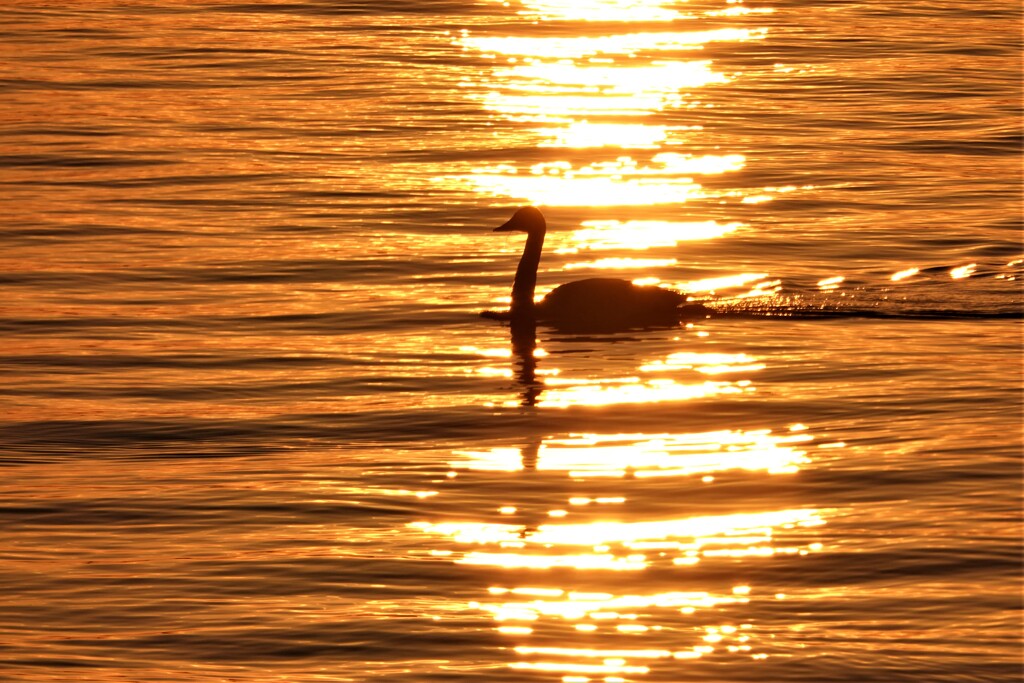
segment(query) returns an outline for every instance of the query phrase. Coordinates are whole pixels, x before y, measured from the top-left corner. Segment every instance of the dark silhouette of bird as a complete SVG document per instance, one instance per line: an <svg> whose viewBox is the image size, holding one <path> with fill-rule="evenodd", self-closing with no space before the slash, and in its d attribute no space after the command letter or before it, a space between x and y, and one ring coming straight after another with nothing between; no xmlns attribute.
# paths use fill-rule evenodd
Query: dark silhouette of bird
<svg viewBox="0 0 1024 683"><path fill-rule="evenodd" d="M546 220L536 207L528 206L517 210L510 220L493 231L498 232L526 232L527 240L514 279L510 310L506 312L485 311L481 315L488 318L509 321L515 326L528 322L545 324L567 331L611 331L672 325L684 320L705 319L712 311L700 303L686 303L686 297L678 292L652 285L642 286L617 278L592 278L563 284L550 292L539 302L534 301L537 273L546 232Z"/></svg>

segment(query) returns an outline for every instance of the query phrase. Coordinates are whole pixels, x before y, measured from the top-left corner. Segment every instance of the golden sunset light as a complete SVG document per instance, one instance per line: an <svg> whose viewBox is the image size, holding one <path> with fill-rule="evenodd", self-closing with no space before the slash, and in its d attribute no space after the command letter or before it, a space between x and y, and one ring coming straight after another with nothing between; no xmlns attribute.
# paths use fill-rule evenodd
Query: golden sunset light
<svg viewBox="0 0 1024 683"><path fill-rule="evenodd" d="M1022 10L1020 1L914 0L500 0L49 2L25 1L1 9L0 288L0 680L21 683L852 683L1007 683L1021 679L1024 380Z"/></svg>

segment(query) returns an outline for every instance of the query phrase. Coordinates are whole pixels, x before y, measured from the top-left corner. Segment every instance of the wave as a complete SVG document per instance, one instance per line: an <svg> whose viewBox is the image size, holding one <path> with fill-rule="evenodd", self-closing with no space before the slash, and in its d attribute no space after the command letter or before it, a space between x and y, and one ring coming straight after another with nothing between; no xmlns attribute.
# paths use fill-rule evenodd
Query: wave
<svg viewBox="0 0 1024 683"><path fill-rule="evenodd" d="M830 319L844 319L925 320L948 321L1019 320L1024 319L1024 307L1018 306L1011 308L993 308L977 310L969 310L953 308L902 306L898 307L866 306L806 306L783 304L729 304L718 306L710 304L716 318L796 319L801 320Z"/></svg>

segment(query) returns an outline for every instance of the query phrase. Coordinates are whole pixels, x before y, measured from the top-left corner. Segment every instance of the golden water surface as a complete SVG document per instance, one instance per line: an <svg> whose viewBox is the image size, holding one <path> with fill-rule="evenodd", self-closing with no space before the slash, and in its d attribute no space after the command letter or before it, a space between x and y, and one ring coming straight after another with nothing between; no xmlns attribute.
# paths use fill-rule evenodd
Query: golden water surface
<svg viewBox="0 0 1024 683"><path fill-rule="evenodd" d="M378 10L335 4L111 3L94 12L36 4L11 12L0 56L12 68L0 114L6 145L1 173L11 245L1 253L4 385L2 501L0 655L20 681L562 681L1010 681L1019 647L1013 594L1019 497L1015 482L1019 409L1019 247L1009 235L1019 170L1007 142L1013 118L1005 50L1010 2L987 14L970 3L800 3L751 0L480 0L447 14L396 2ZM490 232L519 206L540 206L550 222L537 296L566 281L598 276L672 288L722 311L722 317L611 335L566 335L541 327L522 336L476 313L506 306L522 238Z"/></svg>

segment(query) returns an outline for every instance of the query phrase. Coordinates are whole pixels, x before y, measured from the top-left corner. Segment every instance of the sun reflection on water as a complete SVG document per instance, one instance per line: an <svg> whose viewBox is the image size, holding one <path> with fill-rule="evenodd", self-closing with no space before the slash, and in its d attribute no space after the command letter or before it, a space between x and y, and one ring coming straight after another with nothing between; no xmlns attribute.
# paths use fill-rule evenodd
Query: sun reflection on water
<svg viewBox="0 0 1024 683"><path fill-rule="evenodd" d="M953 279L963 279L972 276L977 268L977 263L971 263L963 266L956 267L950 270L950 277Z"/></svg>
<svg viewBox="0 0 1024 683"><path fill-rule="evenodd" d="M550 92L577 91L581 88L586 88L588 92L596 92L600 88L603 95L620 93L631 96L642 94L674 94L683 88L697 88L713 83L723 83L729 81L725 75L712 70L710 61L666 62L654 61L644 66L610 66L588 62L581 66L567 60L560 60L556 62L532 62L496 70L495 77L507 79L507 88L514 90L520 89L535 94Z"/></svg>
<svg viewBox="0 0 1024 683"><path fill-rule="evenodd" d="M639 367L644 372L656 372L679 369L694 369L698 372L705 374L721 374L734 372L755 371L765 369L766 365L756 361L753 357L743 353L732 354L722 353L703 353L681 352L669 355L664 361L656 361Z"/></svg>
<svg viewBox="0 0 1024 683"><path fill-rule="evenodd" d="M916 267L912 267L899 271L893 274L890 279L894 282L904 280L913 276L919 273L920 269Z"/></svg>
<svg viewBox="0 0 1024 683"><path fill-rule="evenodd" d="M585 570L640 571L654 564L693 565L708 557L766 557L778 554L806 554L821 548L814 544L796 545L779 545L774 543L773 536L777 528L812 527L824 524L823 511L811 509L787 509L776 511L645 521L599 521L580 523L542 524L531 530L521 524L503 524L480 522L414 522L409 526L428 534L442 536L459 546L473 546L456 556L455 563L521 569L547 569L565 567Z"/></svg>
<svg viewBox="0 0 1024 683"><path fill-rule="evenodd" d="M524 8L518 13L531 18L550 21L621 22L668 22L688 16L673 8L679 3L666 0L529 0L523 2ZM503 0L491 0L506 5Z"/></svg>
<svg viewBox="0 0 1024 683"><path fill-rule="evenodd" d="M639 479L653 477L711 475L733 470L779 474L795 473L808 459L801 446L812 441L813 437L805 433L774 434L769 430L743 431L724 430L697 434L577 434L546 438L539 447L535 470L547 472L561 472L576 480L629 476ZM497 471L521 471L525 462L520 448L494 448L483 451L455 451L458 459L449 463L454 470ZM577 505L590 498L575 499Z"/></svg>
<svg viewBox="0 0 1024 683"><path fill-rule="evenodd" d="M650 206L681 203L708 196L693 176L730 173L744 168L745 158L739 154L699 154L664 151L668 147L687 147L687 137L704 129L699 123L669 125L645 120L667 111L710 107L698 95L703 88L729 83L735 75L716 70L712 59L679 59L679 53L699 50L711 42L743 42L764 39L766 29L721 28L707 31L615 33L609 35L479 36L464 31L455 38L465 51L506 63L491 69L486 79L467 78L463 85L470 97L480 102L484 109L508 121L532 125L537 148L591 149L612 148L654 151L650 159L621 158L578 166L565 160L526 170L509 163L492 164L434 179L447 185L490 196L515 198L546 206ZM585 3L524 2L521 12L539 21L570 20L613 22L669 21L682 17L676 3L641 1L627 3L593 0Z"/></svg>
<svg viewBox="0 0 1024 683"><path fill-rule="evenodd" d="M723 649L727 653L765 656L756 652L757 636L751 623L729 620L723 623L723 609L749 604L753 588L744 584L734 585L728 592L672 590L623 590L604 582L601 590L576 590L553 585L491 586L485 596L467 604L490 615L499 634L511 637L542 639L513 647L520 659L509 664L512 669L569 674L648 673L651 669L641 660L693 660ZM581 572L637 573L656 565L683 568L718 559L764 559L779 555L806 555L824 549L819 542L781 542L774 539L779 530L822 526L826 510L786 509L774 511L632 522L602 521L574 524L548 524L529 529L521 525L461 522L441 523L418 522L410 525L427 535L445 537L464 550L441 553L460 565L534 571L569 569ZM631 647L617 639L666 632L672 647ZM560 645L578 634L587 634L586 647Z"/></svg>
<svg viewBox="0 0 1024 683"><path fill-rule="evenodd" d="M755 372L766 368L764 364L745 354L730 354L699 352L682 352L669 355L667 359L640 364L637 375L589 377L570 376L555 368L540 372L538 382L542 390L535 404L540 408L558 408L587 407L684 401L726 395L740 395L755 392L753 382L746 378L721 380L678 378L664 375L671 373L694 374L700 376Z"/></svg>
<svg viewBox="0 0 1024 683"><path fill-rule="evenodd" d="M540 407L567 408L571 407L634 404L687 400L730 394L740 394L754 390L748 382L706 381L698 383L683 383L673 379L643 379L633 377L594 380L561 378L548 378L544 380L546 390L536 404Z"/></svg>
<svg viewBox="0 0 1024 683"><path fill-rule="evenodd" d="M581 375L579 371L553 367L538 367L537 359L549 357L548 351L535 346L530 357L531 376L527 381L536 389L533 404L539 408L566 409L570 408L687 401L718 396L738 396L755 393L756 389L750 375L766 369L766 364L750 354L730 352L689 350L670 353L664 358L642 361L630 373L616 374L601 373L596 376ZM478 356L481 360L510 359L509 365L480 365L465 370L481 377L502 377L512 379L525 362L523 358L514 357L509 349L486 349L466 346L459 350ZM712 287L742 284L758 278L760 273L720 281L706 282L699 286L679 287L684 291L706 291ZM765 291L760 286L778 286L777 281L759 281L753 289L736 296L742 297ZM503 404L510 407L517 405L516 400L510 399ZM621 267L634 267L637 262L624 262ZM696 336L700 338L707 334L698 330ZM602 264L604 268L617 266Z"/></svg>
<svg viewBox="0 0 1024 683"><path fill-rule="evenodd" d="M640 269L644 268L676 265L677 259L646 259L624 258L606 258L594 261L586 262L572 262L568 263L563 267L567 270L592 268L593 269L611 270L620 269Z"/></svg>
<svg viewBox="0 0 1024 683"><path fill-rule="evenodd" d="M657 247L672 247L682 241L700 240L715 238L730 233L742 226L737 222L721 224L716 221L684 222L645 220L592 220L582 222L583 228L572 233L569 239L569 245L555 249L559 253L574 253L584 250L645 250Z"/></svg>
<svg viewBox="0 0 1024 683"><path fill-rule="evenodd" d="M653 156L648 164L643 164L630 157L621 157L612 161L596 162L578 167L566 161L533 165L528 173L519 173L518 169L501 166L476 168L467 178L451 177L453 183L469 182L477 191L500 196L523 197L536 204L551 206L654 206L662 204L680 203L708 196L691 176L720 174L741 169L746 161L742 155L709 155L697 156L666 152ZM614 106L614 100L609 99L603 106Z"/></svg>
<svg viewBox="0 0 1024 683"><path fill-rule="evenodd" d="M686 573L699 564L764 562L824 552L816 531L834 511L776 503L764 496L709 514L687 505L645 507L646 489L673 478L695 492L739 479L792 476L810 461L806 450L816 439L805 424L793 424L784 429L728 429L690 433L573 433L539 437L529 446L454 451L448 481L466 482L469 475L519 482L481 519L421 520L408 525L427 539L432 557L477 570L521 577L492 585L467 605L490 616L497 634L512 641L510 670L557 676L563 681L627 681L677 662L717 656L769 657L766 636L741 616L752 599L775 600L781 597L758 597L754 587L742 582L725 589L698 585L680 589ZM752 391L752 381L741 378L766 368L764 363L745 352L683 350L637 363L635 374L619 376L606 370L596 376L570 377L580 370L553 368L539 378L543 386L535 406L564 408L684 400L721 393ZM634 580L624 589L622 577L649 576L648 571L679 572L669 589L659 580ZM503 349L464 348L482 359L508 358ZM714 284L745 286L762 275L751 274ZM692 381L692 377L740 374L735 381ZM559 353L541 353L551 361Z"/></svg>
<svg viewBox="0 0 1024 683"><path fill-rule="evenodd" d="M423 519L408 526L422 535L430 556L483 574L492 585L467 606L488 615L516 657L507 665L515 672L559 677L563 683L618 683L653 672L655 667L719 653L765 658L757 626L736 616L757 594L754 587L723 574L718 586L685 584L695 565L733 567L823 551L816 532L832 511L756 496L728 502L713 498L718 486L791 477L809 462L806 450L815 439L804 424L781 429L716 429L656 432L637 427L534 433L524 445L454 450L447 481L456 490L480 479L494 484L480 517ZM449 189L550 207L584 207L595 211L573 231L551 230L548 245L563 270L623 271L638 284L661 284L699 299L736 300L777 296L782 283L765 273L748 272L663 283L654 275L679 268L679 243L720 238L742 229L745 223L723 219L720 206L756 205L810 186L731 188L726 184L748 166L744 152L704 142L712 94L744 79L720 57L728 45L765 39L766 28L723 26L728 18L770 12L728 0L718 8L657 0L524 0L500 3L545 29L530 35L483 35L465 30L453 37L467 57L485 68L468 70L461 85L467 96L533 154L464 165L434 180ZM648 404L673 404L716 398L745 401L755 393L754 379L768 364L736 349L687 347L598 369L579 364L561 348L539 349L535 330L517 331L512 325L512 349L465 346L459 350L480 360L468 373L514 381L519 397L488 406L529 410L529 416L571 420L577 410L598 420L618 405L626 415ZM667 485L710 497L713 509L647 497ZM710 331L680 329L676 342L699 343ZM675 30L702 17L715 17L713 30ZM630 22L646 22L640 32L617 29ZM686 216L683 205L716 209ZM822 289L840 286L841 278L819 282Z"/></svg>
<svg viewBox="0 0 1024 683"><path fill-rule="evenodd" d="M670 53L682 50L698 50L712 42L742 42L765 39L768 29L721 28L711 30L684 32L675 31L622 33L610 35L557 36L545 37L523 36L472 36L468 31L460 35L459 43L468 50L483 54L499 54L509 57L518 57L560 59L589 57L594 55L627 56L643 53Z"/></svg>
<svg viewBox="0 0 1024 683"><path fill-rule="evenodd" d="M667 126L626 123L592 123L585 121L578 121L563 127L551 128L537 128L536 132L550 139L540 143L538 147L560 147L580 149L607 147L616 147L624 149L656 149L665 142L669 131Z"/></svg>
<svg viewBox="0 0 1024 683"><path fill-rule="evenodd" d="M564 681L630 681L678 662L715 656L769 657L771 634L761 633L742 616L751 600L781 600L774 592L761 598L753 586L738 582L728 588L681 584L695 566L779 561L824 552L817 530L834 511L801 505L781 505L764 495L724 505L714 497L714 487L758 479L795 476L810 460L807 451L816 439L806 424L792 424L783 429L726 429L698 432L585 432L536 436L528 446L454 450L448 480L465 487L475 477L500 480L506 496L478 518L420 520L409 525L433 547L430 556L483 572L502 572L506 578L467 604L491 617L497 634L513 642L511 670L558 677ZM689 348L637 361L632 372L594 371L569 364L559 348L542 351L534 346L533 355L559 367L532 368L537 389L533 408L602 410L602 406L679 401L754 391L752 377L767 365L751 353L733 350ZM764 290L776 284L758 272L690 283L689 290ZM683 503L675 506L649 500L649 491L670 483L717 501L713 512ZM500 348L463 347L484 362L509 358L508 377L526 361ZM650 573L678 572L670 588ZM623 589L623 577L649 577L634 581Z"/></svg>

